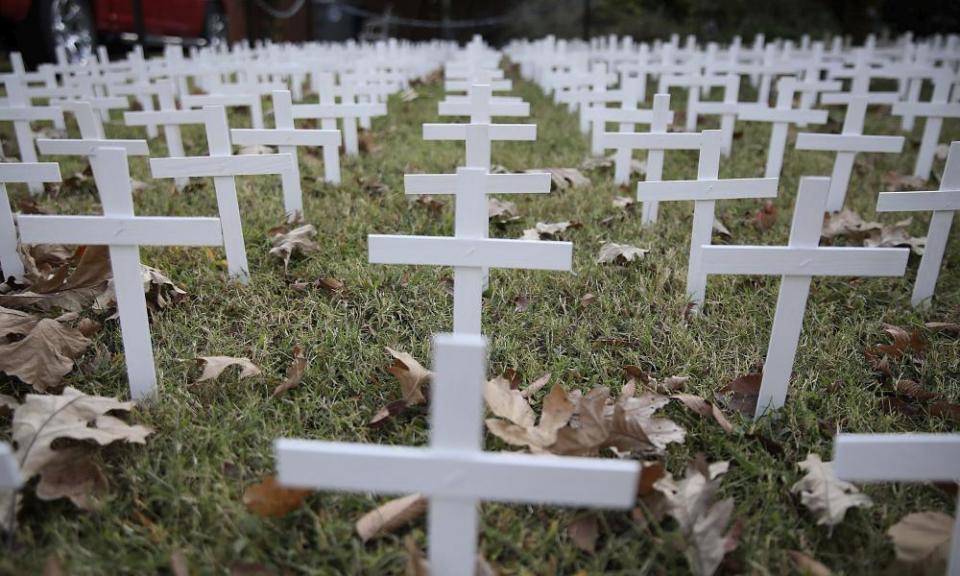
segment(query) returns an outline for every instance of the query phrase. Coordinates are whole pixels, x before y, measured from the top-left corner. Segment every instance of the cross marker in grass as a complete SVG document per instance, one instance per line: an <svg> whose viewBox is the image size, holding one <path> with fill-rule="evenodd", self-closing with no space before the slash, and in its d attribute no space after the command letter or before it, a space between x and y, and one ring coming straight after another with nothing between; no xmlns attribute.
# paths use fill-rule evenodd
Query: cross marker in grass
<svg viewBox="0 0 960 576"><path fill-rule="evenodd" d="M607 123L617 123L619 132L635 132L635 124L650 124L653 120L653 111L646 109L638 109L638 103L643 100L643 94L641 90L642 81L636 77L628 77L622 71L621 76L621 86L619 90L611 90L604 94L610 97L603 102L619 102L620 107L594 106L585 112L588 120L591 125L591 153L598 156L604 154L604 138ZM616 167L620 167L619 155L624 152L627 158L623 161L629 165L630 154L630 150L617 150ZM617 184L626 184L626 181L621 181L617 179L620 175L618 170L615 174L615 180ZM627 180L629 177L629 166L627 170Z"/></svg>
<svg viewBox="0 0 960 576"><path fill-rule="evenodd" d="M510 117L524 117L529 115L529 104L520 100L496 98L492 94L492 86L488 84L473 84L469 87L467 99L461 99L438 102L438 114L442 116L468 116L471 124L487 124L491 122L493 117L503 116Z"/></svg>
<svg viewBox="0 0 960 576"><path fill-rule="evenodd" d="M264 128L261 96L259 92L238 91L208 94L185 94L181 96L181 106L185 109L202 109L208 106L219 106L227 108L237 107L250 109L251 122L252 128L259 129Z"/></svg>
<svg viewBox="0 0 960 576"><path fill-rule="evenodd" d="M765 170L765 178L779 178L781 173L789 127L791 123L796 125L823 124L827 122L828 114L826 110L798 109L793 109L793 102L798 83L794 78L786 77L780 79L777 84L777 96L774 108L760 105L744 107L738 114L739 119L744 121L767 122L772 125Z"/></svg>
<svg viewBox="0 0 960 576"><path fill-rule="evenodd" d="M282 175L296 170L293 156L289 154L255 155L233 156L225 109L221 106L207 106L196 117L204 119L207 141L210 155L178 158L150 158L150 164L153 178L204 177L213 177L220 222L223 229L223 241L227 259L229 276L243 283L250 281L235 179L238 176L266 175L271 174Z"/></svg>
<svg viewBox="0 0 960 576"><path fill-rule="evenodd" d="M139 246L220 246L223 241L220 221L216 218L143 217L135 216L126 149L119 147L99 147L95 152L97 171L96 182L104 212L104 216L71 216L21 215L18 220L22 242L26 244L75 244L108 246L109 250L131 397L137 400L153 395L156 387L156 376L139 255Z"/></svg>
<svg viewBox="0 0 960 576"><path fill-rule="evenodd" d="M275 446L279 482L286 486L357 492L393 493L421 493L429 498L428 527L428 549L431 573L456 576L473 574L476 560L478 504L484 501L621 509L633 506L640 467L637 462L608 459L483 452L483 388L486 378L486 341L479 335L445 334L434 337L434 378L432 388L430 446L410 447L287 439L277 439Z"/></svg>
<svg viewBox="0 0 960 576"><path fill-rule="evenodd" d="M960 434L934 434L904 433L900 434L839 434L835 441L833 468L838 478L856 482L943 482L952 483L960 481ZM950 553L946 575L953 576L960 574L960 504L955 511Z"/></svg>
<svg viewBox="0 0 960 576"><path fill-rule="evenodd" d="M329 148L336 152L339 146L341 136L339 130L318 130L296 129L294 125L293 105L290 92L286 90L273 91L274 114L276 125L276 129L231 129L231 135L234 145L263 145L278 146L279 153L291 154L294 169L281 174L285 208L288 219L295 220L303 216L303 207L299 165L297 158L297 146L319 146L325 149ZM331 165L325 165L325 181L336 184L340 183L339 155L335 154L323 154L334 159Z"/></svg>
<svg viewBox="0 0 960 576"><path fill-rule="evenodd" d="M0 163L0 267L3 271L3 280L12 277L19 281L23 279L24 269L17 247L17 239L15 222L5 185L9 183L37 183L62 181L58 163Z"/></svg>
<svg viewBox="0 0 960 576"><path fill-rule="evenodd" d="M911 301L913 306L929 305L934 294L955 212L960 210L960 141L951 144L939 191L909 191L880 193L877 208L877 212L912 211L933 211L927 236L927 242L919 267Z"/></svg>
<svg viewBox="0 0 960 576"><path fill-rule="evenodd" d="M905 248L863 248L819 247L824 208L829 192L829 179L821 177L803 177L801 181L795 207L788 246L701 246L699 272L705 274L778 275L782 278L755 415L759 417L768 411L783 406L795 357L811 282L813 276L903 276L910 250Z"/></svg>
<svg viewBox="0 0 960 576"><path fill-rule="evenodd" d="M18 489L22 482L22 479L17 461L11 449L10 445L4 442L0 442L0 491L8 491Z"/></svg>
<svg viewBox="0 0 960 576"><path fill-rule="evenodd" d="M34 134L30 125L30 121L48 121L56 123L64 121L62 108L55 106L34 106L26 95L24 81L19 75L12 74L1 77L7 94L6 99L0 107L0 121L4 122L8 121L13 123L15 137L21 162L28 163L37 163L37 153L34 140ZM37 194L43 191L43 180L32 180L27 182L28 190L33 194Z"/></svg>
<svg viewBox="0 0 960 576"><path fill-rule="evenodd" d="M317 118L322 120L321 128L326 129L336 128L337 119L341 120L344 149L347 155L355 156L359 154L358 122L360 118L385 115L387 111L386 104L377 102L357 103L352 88L347 85L341 94L341 103L336 103L333 93L332 76L328 74L321 74L318 80L321 99L320 104L301 104L293 105L293 115L295 119ZM333 148L324 147L324 163L332 162L332 155L327 151Z"/></svg>
<svg viewBox="0 0 960 576"><path fill-rule="evenodd" d="M722 76L716 76L723 90L723 96L721 101L702 101L696 90L691 90L691 100L688 104L687 112L688 116L687 130L692 131L696 129L699 116L721 116L720 128L722 135L721 152L724 157L729 157L731 153L736 120L738 115L744 110L757 105L752 103L746 104L738 102L740 79L739 75L731 74ZM702 84L702 88L710 88L711 84Z"/></svg>
<svg viewBox="0 0 960 576"><path fill-rule="evenodd" d="M830 181L830 192L828 201L825 207L826 211L835 212L842 210L856 154L861 153L901 153L905 139L901 136L880 136L863 134L864 123L868 101L864 96L856 96L849 99L841 134L801 133L797 135L796 150L816 150L837 152ZM833 94L824 94L821 101L825 100Z"/></svg>
<svg viewBox="0 0 960 576"><path fill-rule="evenodd" d="M695 149L699 147L700 134L668 133L666 128L673 123L673 114L670 110L670 94L655 94L650 120L650 130L646 133L625 132L615 133L605 133L602 138L604 148L615 148L615 166L614 183L622 185L628 184L630 176L630 162L634 149L647 150L646 181L658 181L662 178L664 155L664 150ZM657 221L658 205L656 201L643 202L642 209L641 222L646 225Z"/></svg>
<svg viewBox="0 0 960 576"><path fill-rule="evenodd" d="M899 116L922 117L926 119L915 166L914 175L924 179L929 178L944 118L960 118L960 102L949 102L950 90L956 78L949 73L939 72L933 82L934 86L930 101L926 102L898 102L893 105L892 113Z"/></svg>
<svg viewBox="0 0 960 576"><path fill-rule="evenodd" d="M167 147L169 157L178 158L185 156L180 126L190 124L204 124L206 116L202 110L177 110L174 95L174 85L170 82L161 82L155 84L158 97L159 111L137 111L124 113L124 121L127 126L162 126ZM190 181L187 177L175 178L175 186L178 191L182 191Z"/></svg>
<svg viewBox="0 0 960 576"><path fill-rule="evenodd" d="M572 244L568 242L537 242L486 238L488 227L487 195L505 193L549 193L551 181L550 174L488 174L485 168L460 167L455 174L405 175L405 188L407 194L453 194L455 198L455 237L369 235L369 258L371 263L454 266L454 332L460 334L480 334L484 269L491 267L570 271L572 264ZM470 130L484 130L490 125L465 125Z"/></svg>
<svg viewBox="0 0 960 576"><path fill-rule="evenodd" d="M700 252L703 246L711 243L715 212L716 200L768 198L777 196L778 179L771 178L718 179L722 140L722 130L707 130L700 133L679 133L658 135L646 134L641 136L674 137L667 142L681 142L675 137L686 136L699 150L698 174L696 180L639 182L637 186L637 198L645 204L651 201L694 201L694 210L691 234L686 291L693 304L700 305L704 302L706 283L706 273L700 270Z"/></svg>

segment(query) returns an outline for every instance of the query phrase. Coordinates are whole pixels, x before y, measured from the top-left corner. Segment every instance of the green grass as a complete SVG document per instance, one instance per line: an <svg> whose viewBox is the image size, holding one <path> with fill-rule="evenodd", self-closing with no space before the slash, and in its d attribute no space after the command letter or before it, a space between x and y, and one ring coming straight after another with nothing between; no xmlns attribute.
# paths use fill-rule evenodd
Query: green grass
<svg viewBox="0 0 960 576"><path fill-rule="evenodd" d="M259 563L280 574L402 574L406 556L402 541L408 533L425 544L424 521L365 545L353 533L353 521L383 499L357 494L316 493L301 509L279 520L251 515L240 501L243 489L273 471L272 442L277 436L421 446L429 437L425 410L373 430L365 424L383 404L400 396L383 346L409 351L428 365L431 334L451 330L451 300L444 281L450 269L368 265L366 237L370 233L452 235L451 201L438 216L404 198L401 175L410 172L452 172L462 159L462 144L422 141L420 124L435 121L440 86L430 85L410 104L390 99L390 115L373 122L379 151L345 163L342 188L316 184L323 166L301 152L306 219L318 228L320 250L292 262L288 272L268 255L268 229L284 219L278 178L241 179L238 186L252 279L248 287L226 282L222 252L199 249L144 249L142 261L163 271L189 292L189 299L152 316L152 332L160 385L157 400L138 409L135 419L157 430L144 447L111 446L101 453L111 492L98 513L77 512L69 503L26 500L14 546L2 552L0 573L36 573L49 557L58 557L70 575L169 573L171 552L182 548L196 573L227 573L236 562ZM722 385L764 360L780 280L772 277L711 277L703 315L684 319L686 263L692 204L664 203L656 226L641 227L638 210L623 215L610 201L618 192L609 173L594 172L590 188L514 197L523 218L503 228L491 226L492 237L515 237L538 221L578 220L583 226L564 235L575 244L574 274L494 270L484 305L484 330L491 340L489 374L514 367L527 383L547 370L568 388L622 387L624 365L637 365L657 376L690 375L689 391L712 399ZM689 431L685 445L671 447L664 461L677 474L697 452L732 463L721 496L736 498L735 516L745 523L740 543L723 568L728 573L788 574L788 549L806 550L841 574L875 574L894 560L886 529L909 512L931 509L953 512L956 499L932 487L890 484L867 486L875 507L851 511L843 524L828 532L788 491L799 476L795 463L814 451L829 459L834 428L858 432L957 431L956 422L886 413L877 402L882 385L864 360L863 348L883 341L881 322L921 328L924 321L960 318L960 236L954 228L933 308L914 311L908 303L918 260L912 256L907 277L888 279L822 278L813 282L786 409L755 423L732 416L741 431L728 436L715 424L673 404L664 411ZM598 551L592 556L577 550L565 532L577 509L483 504L479 549L507 574L685 574L684 558L673 544L672 524L643 528L623 512L603 513ZM515 92L531 103L538 141L494 145L494 162L512 169L578 166L590 149L573 116L551 104L535 86L520 82ZM832 155L792 151L792 131L778 197L779 221L764 233L751 224L757 201L720 201L716 213L732 231L734 244L785 244L800 175L829 175ZM126 397L127 389L118 325L110 320L65 382L89 394ZM875 215L873 208L885 171L911 172L922 126L919 120L903 155L864 155L858 158L846 204L869 218L893 223L903 214ZM138 215L215 215L212 181L200 182L186 193L175 194L170 181L150 181L145 159L131 159L133 176L152 185L135 198ZM960 401L960 343L956 336L926 332L929 342L924 363L900 363L898 369L955 402ZM732 157L721 162L721 178L762 175L769 126L739 123ZM265 370L259 378L196 384L195 356L248 356ZM593 263L601 242L609 240L651 249L645 260L621 267ZM276 399L269 393L282 378L295 344L304 348L310 363L300 387ZM95 195L40 196L39 205L53 213L100 213ZM664 178L695 178L695 155L668 153ZM342 294L289 288L290 282L333 275L347 284ZM868 133L897 134L898 120L875 109L868 120ZM0 392L23 396L29 388L0 374ZM204 153L200 132L185 131L187 154ZM357 179L381 178L390 191L373 196ZM106 130L113 137L138 137L115 117ZM941 141L960 138L960 123L948 120ZM916 215L911 231L923 236L929 215ZM65 176L84 167L74 159L62 159ZM530 302L528 310L516 313L514 300L523 294ZM150 143L155 156L167 155L161 139ZM488 433L487 450L508 449ZM760 436L782 446L782 454L766 447ZM684 107L682 93L674 93L674 110ZM580 304L587 292L598 296L590 306ZM12 186L14 200L27 192Z"/></svg>

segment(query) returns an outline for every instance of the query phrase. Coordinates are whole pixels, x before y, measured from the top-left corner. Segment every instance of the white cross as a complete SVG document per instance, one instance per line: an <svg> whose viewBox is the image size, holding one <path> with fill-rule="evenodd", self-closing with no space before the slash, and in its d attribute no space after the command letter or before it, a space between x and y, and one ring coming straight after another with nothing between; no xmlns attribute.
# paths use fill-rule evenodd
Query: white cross
<svg viewBox="0 0 960 576"><path fill-rule="evenodd" d="M282 183L285 207L288 217L291 221L299 219L303 214L302 195L297 150L297 146L319 146L337 151L341 138L339 130L316 130L296 129L294 123L293 106L290 92L286 90L272 92L276 129L231 129L231 136L235 145L264 145L277 146L280 153L290 154L294 161L294 170L282 175ZM332 154L336 161L331 165L325 165L325 181L340 184L340 169L338 155Z"/></svg>
<svg viewBox="0 0 960 576"><path fill-rule="evenodd" d="M12 451L10 445L4 442L0 442L0 491L8 491L17 489L22 483L22 479L17 460Z"/></svg>
<svg viewBox="0 0 960 576"><path fill-rule="evenodd" d="M591 153L596 156L604 154L604 135L607 123L618 123L618 132L634 132L636 123L645 124L651 124L653 117L652 110L641 110L636 106L643 98L640 79L633 77L628 77L623 73L620 90L607 92L611 95L610 101L619 101L620 108L612 108L604 106L593 106L583 112L586 116L591 125ZM629 163L630 150L626 150L626 162Z"/></svg>
<svg viewBox="0 0 960 576"><path fill-rule="evenodd" d="M22 241L26 244L72 244L109 246L109 250L131 397L137 400L152 396L156 388L156 376L139 255L139 246L218 246L222 244L221 222L216 218L135 217L126 149L102 146L95 151L98 169L96 181L105 216L45 216L21 215L18 219Z"/></svg>
<svg viewBox="0 0 960 576"><path fill-rule="evenodd" d="M793 101L797 83L796 79L789 77L784 77L777 82L777 99L774 107L758 106L746 107L739 112L739 119L744 121L769 122L772 126L765 172L765 177L772 178L779 178L781 173L789 127L791 123L798 125L817 124L825 124L829 118L826 110L798 109L793 109Z"/></svg>
<svg viewBox="0 0 960 576"><path fill-rule="evenodd" d="M684 133L698 140L699 156L697 180L645 181L637 184L637 199L645 204L652 201L694 201L694 210L691 234L686 291L693 304L700 305L704 302L706 283L706 273L700 269L700 252L703 246L710 245L715 215L716 200L722 200L776 197L778 180L775 178L718 179L722 133L718 130L707 130L700 133ZM663 136L678 136L681 134L669 134Z"/></svg>
<svg viewBox="0 0 960 576"><path fill-rule="evenodd" d="M181 96L181 106L185 109L205 108L209 106L221 106L226 108L235 107L250 108L251 124L254 129L260 129L264 127L261 97L259 93L225 93L223 94L186 94Z"/></svg>
<svg viewBox="0 0 960 576"><path fill-rule="evenodd" d="M153 178L166 178L213 177L220 221L223 229L223 237L228 266L228 275L242 283L249 283L249 273L236 188L235 177L273 174L282 175L295 169L293 156L289 154L232 156L232 151L225 109L221 106L207 106L201 111L194 111L203 115L210 156L171 158L150 158L150 164Z"/></svg>
<svg viewBox="0 0 960 576"><path fill-rule="evenodd" d="M952 103L948 101L953 78L950 73L940 73L935 80L932 96L929 102L917 102L913 103L901 102L893 104L892 113L895 115L916 117L917 116L926 117L924 128L915 166L914 175L927 180L929 178L944 118L960 118L960 102Z"/></svg>
<svg viewBox="0 0 960 576"><path fill-rule="evenodd" d="M405 187L408 194L427 194L450 193L455 194L455 237L430 237L369 235L369 258L371 263L454 266L454 333L481 334L482 294L485 268L492 267L570 271L572 264L572 244L568 242L533 242L518 240L488 240L487 194L512 193L549 193L550 177L547 173L495 175L488 174L486 168L460 167L455 175L405 175ZM487 125L468 125L470 129L484 129Z"/></svg>
<svg viewBox="0 0 960 576"><path fill-rule="evenodd" d="M688 105L688 119L692 117L692 121L688 120L687 131L695 131L699 115L721 115L720 129L722 134L721 147L721 152L724 157L729 157L732 150L733 135L735 130L735 123L738 113L752 106L744 106L738 102L740 79L738 74L730 74L719 78L724 79L723 88L723 101L699 101L699 96L693 97L698 91L691 89L692 98ZM709 84L701 84L701 88L707 88Z"/></svg>
<svg viewBox="0 0 960 576"><path fill-rule="evenodd" d="M512 81L508 79L495 79L488 77L491 75L485 75L476 77L464 79L446 79L444 85L445 92L459 92L470 93L472 85L483 84L490 85L492 91L497 92L510 91L512 88Z"/></svg>
<svg viewBox="0 0 960 576"><path fill-rule="evenodd" d="M0 163L0 267L3 271L3 279L12 277L19 281L23 279L24 269L17 247L17 237L14 217L10 204L5 185L9 183L44 182L61 182L61 176L58 163Z"/></svg>
<svg viewBox="0 0 960 576"><path fill-rule="evenodd" d="M630 176L630 160L634 149L647 150L646 175L647 181L658 181L662 178L664 151L670 150L697 149L700 145L700 135L692 133L668 133L667 129L674 119L670 107L670 94L655 94L653 102L651 125L649 133L605 133L603 139L604 148L616 148L614 183L623 185L628 184ZM656 222L659 205L654 201L642 203L641 223L646 224Z"/></svg>
<svg viewBox="0 0 960 576"><path fill-rule="evenodd" d="M910 249L889 248L819 247L823 216L830 186L829 179L822 177L803 177L801 181L795 207L788 246L702 246L700 270L705 274L781 275L782 279L762 379L756 411L757 417L784 404L797 348L811 282L813 276L903 276Z"/></svg>
<svg viewBox="0 0 960 576"><path fill-rule="evenodd" d="M877 212L910 211L933 211L927 236L927 243L920 264L911 300L913 306L929 305L934 293L955 212L960 210L960 142L953 142L950 148L939 191L909 191L880 193L877 208Z"/></svg>
<svg viewBox="0 0 960 576"><path fill-rule="evenodd" d="M905 433L901 434L839 434L835 442L833 468L838 478L848 481L861 482L960 482L960 434L936 434ZM954 512L954 524L946 576L960 576L960 504Z"/></svg>
<svg viewBox="0 0 960 576"><path fill-rule="evenodd" d="M428 528L430 573L447 576L474 575L477 541L478 503L485 501L622 509L634 504L640 465L636 461L488 452L483 450L483 390L486 372L486 342L480 335L442 334L434 338L434 378L432 388L431 413L432 428L429 448L287 439L279 439L274 443L279 483L289 486L358 492L395 493L421 493L429 498Z"/></svg>
<svg viewBox="0 0 960 576"><path fill-rule="evenodd" d="M180 128L183 124L203 124L205 115L201 111L191 110L177 110L174 95L174 84L168 81L154 84L158 98L159 111L124 112L124 121L127 126L146 126L149 132L149 126L162 126L169 157L181 157L185 156ZM186 178L176 178L175 185L177 190L182 191L190 181Z"/></svg>
<svg viewBox="0 0 960 576"><path fill-rule="evenodd" d="M529 103L513 100L494 99L492 95L492 87L488 84L472 84L468 92L468 100L464 101L460 100L444 101L438 102L438 114L442 116L468 116L472 124L489 124L495 116L524 117L529 115Z"/></svg>
<svg viewBox="0 0 960 576"><path fill-rule="evenodd" d="M867 100L861 96L850 98L841 134L798 133L795 146L797 150L819 150L837 152L831 178L829 199L825 207L828 212L837 212L842 210L846 193L855 159L856 153L901 153L905 139L901 136L885 136L863 135L863 130L867 104Z"/></svg>
<svg viewBox="0 0 960 576"><path fill-rule="evenodd" d="M62 109L57 106L33 106L26 96L24 86L20 78L10 75L3 79L8 94L4 105L0 107L0 121L12 121L13 125L21 162L28 163L37 163L37 154L34 141L34 134L30 125L30 121L50 121L56 124L64 122ZM36 180L27 182L30 193L37 194L43 191L43 181Z"/></svg>
<svg viewBox="0 0 960 576"><path fill-rule="evenodd" d="M319 76L320 90L320 104L303 104L293 105L293 115L295 119L316 118L322 121L321 128L326 129L335 129L337 118L342 119L344 151L349 155L354 156L359 155L358 120L363 117L385 115L387 111L385 104L373 102L367 103L356 103L351 90L346 91L342 98L344 102L336 103L333 93L332 76L324 74ZM324 163L332 162L331 148L324 147Z"/></svg>

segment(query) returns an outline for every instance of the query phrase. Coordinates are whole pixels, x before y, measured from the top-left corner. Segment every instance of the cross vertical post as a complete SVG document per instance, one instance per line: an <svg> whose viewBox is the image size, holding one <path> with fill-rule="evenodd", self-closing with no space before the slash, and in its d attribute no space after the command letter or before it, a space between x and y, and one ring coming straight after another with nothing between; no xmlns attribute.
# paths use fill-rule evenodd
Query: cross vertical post
<svg viewBox="0 0 960 576"><path fill-rule="evenodd" d="M14 217L5 185L9 183L37 183L62 181L58 163L0 163L0 267L3 271L4 279L11 277L20 282L24 276L24 267L18 251L18 244Z"/></svg>

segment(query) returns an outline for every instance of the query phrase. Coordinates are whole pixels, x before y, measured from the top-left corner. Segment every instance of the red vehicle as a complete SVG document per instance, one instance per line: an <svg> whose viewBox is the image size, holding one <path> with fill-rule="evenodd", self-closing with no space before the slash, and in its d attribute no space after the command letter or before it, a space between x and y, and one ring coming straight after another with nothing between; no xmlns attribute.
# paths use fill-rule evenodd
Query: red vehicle
<svg viewBox="0 0 960 576"><path fill-rule="evenodd" d="M56 47L63 46L70 61L81 61L91 56L99 38L104 40L137 38L139 24L137 16L141 16L145 40L151 44L175 37L184 41L205 44L224 42L227 38L228 2L221 0L0 0L0 19L8 30L13 32L14 45L30 64L54 60Z"/></svg>

